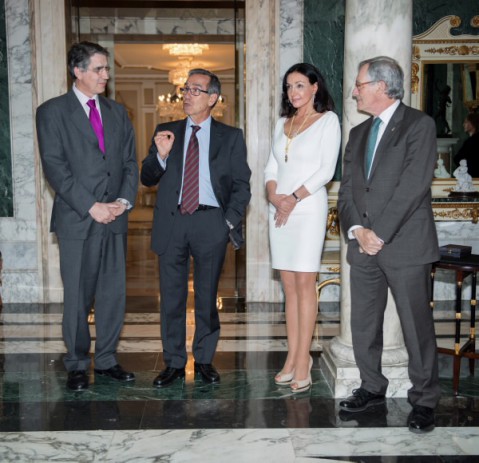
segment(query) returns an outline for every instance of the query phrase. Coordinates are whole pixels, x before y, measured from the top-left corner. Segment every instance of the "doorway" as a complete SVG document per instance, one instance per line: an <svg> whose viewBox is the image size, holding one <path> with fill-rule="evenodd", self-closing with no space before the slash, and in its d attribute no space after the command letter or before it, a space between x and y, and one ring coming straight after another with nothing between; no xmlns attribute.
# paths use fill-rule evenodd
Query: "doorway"
<svg viewBox="0 0 479 463"><path fill-rule="evenodd" d="M216 73L222 82L223 103L220 112L212 116L225 123L244 129L244 2L233 1L195 2L194 8L188 7L192 2L152 1L146 2L118 1L116 7L112 7L112 2L72 0L70 8L72 20L71 41L87 40L99 43L110 51L114 65L108 88L108 96L125 105L135 128L138 165L146 157L156 125L161 122L184 118L177 97L179 81L188 68L203 67ZM140 186L135 207L130 214L128 238L127 271L127 297L159 298L159 282L157 256L150 250L151 227L156 190ZM243 305L246 292L245 249L236 252L229 244L218 292L220 307ZM172 45L177 45L180 51L172 52ZM211 8L216 3L219 7Z"/></svg>

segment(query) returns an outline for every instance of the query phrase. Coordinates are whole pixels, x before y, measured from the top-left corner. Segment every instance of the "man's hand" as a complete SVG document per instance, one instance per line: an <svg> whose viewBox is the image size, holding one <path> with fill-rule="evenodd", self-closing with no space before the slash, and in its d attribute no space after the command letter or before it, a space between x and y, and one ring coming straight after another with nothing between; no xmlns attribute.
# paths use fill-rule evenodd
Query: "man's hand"
<svg viewBox="0 0 479 463"><path fill-rule="evenodd" d="M357 228L352 232L357 240L360 247L360 252L363 252L369 255L375 255L379 253L383 247L384 243L371 229L363 228Z"/></svg>
<svg viewBox="0 0 479 463"><path fill-rule="evenodd" d="M121 202L117 201L116 201L112 203L106 203L109 208L111 213L116 217L117 217L121 215L126 211L127 207L126 205Z"/></svg>
<svg viewBox="0 0 479 463"><path fill-rule="evenodd" d="M172 148L173 143L175 139L173 132L169 131L160 131L155 134L154 139L155 144L157 148L159 156L163 161L167 158Z"/></svg>
<svg viewBox="0 0 479 463"><path fill-rule="evenodd" d="M110 223L116 219L116 216L121 214L116 210L121 207L125 208L125 206L118 203L100 203L96 202L90 209L89 212L92 217L95 221L99 223L106 224Z"/></svg>

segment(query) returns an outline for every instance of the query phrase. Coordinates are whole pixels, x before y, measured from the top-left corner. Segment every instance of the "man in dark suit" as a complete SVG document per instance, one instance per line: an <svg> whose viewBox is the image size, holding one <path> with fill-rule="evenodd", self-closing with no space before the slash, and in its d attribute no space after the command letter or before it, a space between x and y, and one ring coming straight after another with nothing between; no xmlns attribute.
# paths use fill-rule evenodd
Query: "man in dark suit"
<svg viewBox="0 0 479 463"><path fill-rule="evenodd" d="M434 429L434 412L440 393L434 325L430 304L430 276L431 264L439 259L438 243L432 211L430 188L437 156L435 123L428 115L402 104L404 75L402 70L395 60L387 57L377 57L360 63L353 94L358 110L374 116L352 129L345 152L343 173L338 202L339 217L342 229L348 240L347 260L350 264L351 296L351 324L353 348L361 379L361 387L353 391L353 395L340 403L340 409L352 412L360 412L370 406L384 403L388 381L381 371L381 360L383 345L383 323L389 287L395 300L409 358L408 371L412 386L407 394L413 409L408 420L409 429L414 432L426 432Z"/></svg>
<svg viewBox="0 0 479 463"><path fill-rule="evenodd" d="M116 358L116 350L124 319L126 292L126 241L128 222L127 210L133 207L138 185L138 170L133 129L123 106L99 95L105 90L109 76L108 51L96 43L82 42L72 46L68 54L68 69L74 81L72 91L41 104L36 113L37 133L44 174L55 193L50 229L57 234L60 254L60 269L64 287L63 337L67 348L64 364L68 372L67 387L73 390L85 390L88 386L90 335L87 317L90 309L95 304L96 341L95 346L95 373L121 381L132 381L135 375L122 369Z"/></svg>
<svg viewBox="0 0 479 463"><path fill-rule="evenodd" d="M249 180L251 173L246 161L246 147L241 130L216 122L210 114L221 93L220 81L216 75L203 69L190 70L183 92L183 104L187 119L157 125L149 153L143 162L140 179L145 186L158 185L152 233L152 249L159 255L161 312L161 328L165 368L152 383L157 387L166 387L178 378L184 378L187 360L186 345L186 310L190 256L194 263L195 331L193 342L193 353L196 371L206 383L219 383L220 376L212 364L221 327L216 304L218 283L229 237L236 249L242 244L242 222L250 196Z"/></svg>

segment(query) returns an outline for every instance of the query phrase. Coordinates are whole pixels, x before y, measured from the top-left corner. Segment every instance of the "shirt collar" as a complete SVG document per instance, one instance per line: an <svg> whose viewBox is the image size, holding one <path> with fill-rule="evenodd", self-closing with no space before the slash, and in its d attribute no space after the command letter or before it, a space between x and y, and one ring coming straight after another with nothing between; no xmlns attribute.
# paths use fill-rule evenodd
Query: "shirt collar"
<svg viewBox="0 0 479 463"><path fill-rule="evenodd" d="M78 89L74 83L72 87L73 91L79 100L81 104L86 106L88 101L92 99L94 99L96 103L96 107L98 108L99 106L98 102L99 100L98 95L95 95L91 98L87 96Z"/></svg>
<svg viewBox="0 0 479 463"><path fill-rule="evenodd" d="M210 116L205 120L202 123L198 124L194 123L190 117L188 115L187 122L187 128L190 129L191 129L191 127L195 125L199 125L201 128L205 130L210 129L211 125L211 116Z"/></svg>
<svg viewBox="0 0 479 463"><path fill-rule="evenodd" d="M384 124L384 126L387 126L394 113L400 104L402 102L399 100L397 100L386 109L378 116Z"/></svg>

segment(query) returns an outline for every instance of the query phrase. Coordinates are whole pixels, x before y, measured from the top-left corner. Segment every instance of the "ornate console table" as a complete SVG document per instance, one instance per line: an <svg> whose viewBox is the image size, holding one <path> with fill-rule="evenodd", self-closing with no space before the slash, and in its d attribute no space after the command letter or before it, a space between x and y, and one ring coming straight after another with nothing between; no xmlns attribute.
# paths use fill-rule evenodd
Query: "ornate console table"
<svg viewBox="0 0 479 463"><path fill-rule="evenodd" d="M470 221L475 224L478 224L479 214L479 198L472 199L465 201L459 201L453 198L434 198L432 202L434 217L436 221Z"/></svg>

